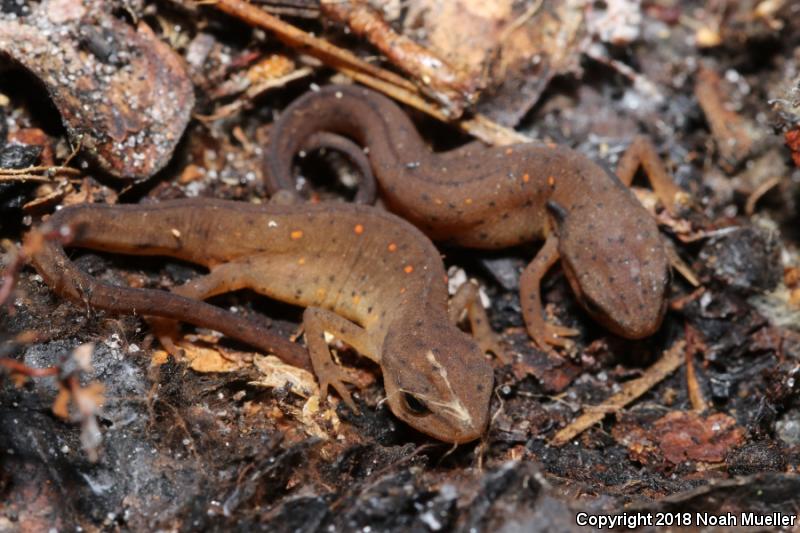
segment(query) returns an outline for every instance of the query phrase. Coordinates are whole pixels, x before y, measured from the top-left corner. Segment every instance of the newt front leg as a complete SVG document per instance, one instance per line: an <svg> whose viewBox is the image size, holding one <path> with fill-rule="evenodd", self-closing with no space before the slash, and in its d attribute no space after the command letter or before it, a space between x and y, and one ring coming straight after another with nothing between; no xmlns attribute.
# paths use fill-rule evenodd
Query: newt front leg
<svg viewBox="0 0 800 533"><path fill-rule="evenodd" d="M346 319L330 311L316 307L309 307L304 311L303 318L306 340L314 370L320 384L320 395L323 399L327 397L329 385L333 387L353 412L358 413L359 411L348 390L344 383L353 383L352 379L333 361L324 333L327 331L354 348L360 354L380 364L380 359L370 341L366 330Z"/></svg>
<svg viewBox="0 0 800 533"><path fill-rule="evenodd" d="M541 297L541 282L544 276L559 259L558 247L558 239L552 231L548 236L544 244L532 262L524 269L520 278L520 299L524 319L528 333L540 349L552 352L551 346L565 347L569 346L570 341L564 338L578 335L578 330L548 323L544 318Z"/></svg>

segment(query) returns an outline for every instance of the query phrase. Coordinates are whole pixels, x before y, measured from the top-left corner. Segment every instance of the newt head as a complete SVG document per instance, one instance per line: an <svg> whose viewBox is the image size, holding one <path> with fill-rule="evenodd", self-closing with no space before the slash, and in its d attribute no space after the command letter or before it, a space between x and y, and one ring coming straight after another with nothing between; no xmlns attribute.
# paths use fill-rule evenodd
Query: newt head
<svg viewBox="0 0 800 533"><path fill-rule="evenodd" d="M399 418L417 430L439 440L454 443L464 443L480 438L488 425L489 405L493 388L493 371L485 356L472 338L450 323L432 324L429 317L421 326L410 326L404 323L386 335L381 356L381 364L387 398L391 411Z"/></svg>
<svg viewBox="0 0 800 533"><path fill-rule="evenodd" d="M552 201L548 203L551 225L558 238L558 248L564 273L580 303L593 318L615 334L632 339L645 338L658 330L664 317L671 274L669 262L655 221L630 193L598 200L582 198L567 209Z"/></svg>

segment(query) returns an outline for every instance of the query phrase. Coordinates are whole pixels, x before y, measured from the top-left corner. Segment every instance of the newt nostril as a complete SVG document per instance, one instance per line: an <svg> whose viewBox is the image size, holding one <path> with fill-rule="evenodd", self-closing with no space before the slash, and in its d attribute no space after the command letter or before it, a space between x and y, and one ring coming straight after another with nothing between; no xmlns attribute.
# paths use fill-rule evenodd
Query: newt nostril
<svg viewBox="0 0 800 533"><path fill-rule="evenodd" d="M597 303L590 299L584 298L582 302L586 310L591 314L595 316L602 315L602 309Z"/></svg>

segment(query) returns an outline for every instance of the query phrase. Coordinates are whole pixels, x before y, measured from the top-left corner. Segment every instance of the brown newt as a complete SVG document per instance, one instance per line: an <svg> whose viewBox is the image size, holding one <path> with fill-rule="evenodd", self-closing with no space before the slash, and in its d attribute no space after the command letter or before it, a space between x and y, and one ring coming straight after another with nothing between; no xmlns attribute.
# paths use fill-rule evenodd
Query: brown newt
<svg viewBox="0 0 800 533"><path fill-rule="evenodd" d="M354 410L356 408L344 383L348 376L333 362L323 333L327 331L381 366L388 404L396 416L421 432L446 442L466 442L479 437L486 427L493 384L493 371L478 343L454 324L466 309L475 334L491 333L473 284L458 291L448 307L446 276L438 250L420 231L399 217L372 207L345 204L293 205L261 205L219 200L178 200L149 205L89 205L69 207L55 213L46 223L51 233L69 235L68 245L125 254L169 256L205 266L210 272L175 288L173 292L112 286L83 273L67 258L60 240L43 240L30 260L46 282L59 294L97 308L180 320L216 330L269 351L294 364L313 367L325 398L330 384ZM305 307L303 318L308 355L300 347L243 318L201 301L213 295L246 288L278 300Z"/></svg>
<svg viewBox="0 0 800 533"><path fill-rule="evenodd" d="M668 203L679 191L663 169L652 146L640 138L634 142L618 168L622 179L580 153L562 146L529 143L502 147L489 147L473 143L448 152L434 153L427 146L406 114L390 98L358 86L330 86L305 94L289 106L274 125L266 159L265 178L271 194L281 190L294 191L293 158L305 147L317 148L326 144L323 134L344 136L334 147L346 152L368 180L374 173L387 206L416 225L435 240L481 249L498 249L544 238L545 244L520 276L520 298L528 333L541 348L567 345L566 337L578 332L544 321L540 293L540 280L559 258L565 274L580 303L592 317L616 334L633 339L649 336L659 328L664 316L671 271L656 223L627 187L642 163L655 190ZM353 152L363 147L371 165L366 169Z"/></svg>

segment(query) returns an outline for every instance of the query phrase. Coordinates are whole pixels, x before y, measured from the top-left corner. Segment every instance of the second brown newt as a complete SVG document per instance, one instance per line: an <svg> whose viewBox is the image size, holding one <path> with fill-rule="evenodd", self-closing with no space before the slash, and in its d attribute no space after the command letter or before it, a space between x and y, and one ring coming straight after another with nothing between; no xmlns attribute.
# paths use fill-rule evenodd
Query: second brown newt
<svg viewBox="0 0 800 533"><path fill-rule="evenodd" d="M181 320L210 328L270 351L292 363L307 366L308 359L300 347L229 312L199 301L220 293L246 288L281 301L305 307L303 322L311 366L318 377L323 398L332 385L352 408L356 408L345 385L347 377L333 361L323 333L327 331L381 366L388 403L393 413L412 427L446 442L465 442L479 437L486 427L493 384L493 372L479 344L455 325L465 309L477 336L492 336L474 285L464 285L448 304L447 279L439 253L427 237L402 219L373 207L342 204L298 205L259 205L219 200L178 200L149 205L89 205L69 207L55 213L46 223L50 230L31 233L42 241L28 247L36 251L30 259L47 284L62 295L96 308ZM68 259L59 240L41 238L44 233L68 236L68 245L125 254L169 256L208 267L210 272L174 289L174 293L107 285L82 272Z"/></svg>
<svg viewBox="0 0 800 533"><path fill-rule="evenodd" d="M310 141L313 148L326 145L321 134L340 135L366 150L371 168L363 168L356 155L349 155L364 174L375 175L388 208L408 219L435 240L481 249L498 249L544 238L545 244L520 277L520 298L528 332L540 347L563 346L576 331L545 322L539 287L545 273L560 259L563 270L578 299L591 316L616 334L633 339L649 336L659 328L665 312L670 273L669 262L655 221L618 177L580 153L567 147L530 144L496 147L471 144L449 152L431 153L407 115L393 102L379 93L356 86L329 86L302 96L288 107L273 127L266 162L266 180L269 191L294 190L293 159ZM624 163L624 179L629 185L640 161L650 171L652 157L643 143L635 143ZM653 186L666 197L679 191L665 176L650 176ZM334 147L347 152L355 152L345 141Z"/></svg>

